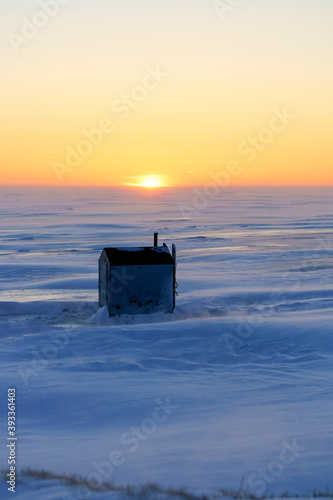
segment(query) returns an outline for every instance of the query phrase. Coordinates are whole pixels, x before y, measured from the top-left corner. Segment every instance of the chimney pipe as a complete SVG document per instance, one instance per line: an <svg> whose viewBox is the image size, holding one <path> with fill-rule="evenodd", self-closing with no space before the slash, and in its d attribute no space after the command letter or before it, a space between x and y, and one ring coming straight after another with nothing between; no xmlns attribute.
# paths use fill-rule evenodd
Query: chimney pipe
<svg viewBox="0 0 333 500"><path fill-rule="evenodd" d="M158 245L158 233L154 233L154 247L157 247Z"/></svg>

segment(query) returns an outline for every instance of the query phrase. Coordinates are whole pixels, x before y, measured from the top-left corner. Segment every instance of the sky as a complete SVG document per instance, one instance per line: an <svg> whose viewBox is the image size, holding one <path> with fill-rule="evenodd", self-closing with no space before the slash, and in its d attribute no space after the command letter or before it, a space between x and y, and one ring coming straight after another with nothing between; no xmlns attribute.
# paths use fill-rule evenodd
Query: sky
<svg viewBox="0 0 333 500"><path fill-rule="evenodd" d="M1 63L0 184L116 186L120 185L169 186L205 185L214 182L235 185L333 185L332 130L333 102L332 28L333 1L326 0L121 0L1 0L0 51Z"/></svg>

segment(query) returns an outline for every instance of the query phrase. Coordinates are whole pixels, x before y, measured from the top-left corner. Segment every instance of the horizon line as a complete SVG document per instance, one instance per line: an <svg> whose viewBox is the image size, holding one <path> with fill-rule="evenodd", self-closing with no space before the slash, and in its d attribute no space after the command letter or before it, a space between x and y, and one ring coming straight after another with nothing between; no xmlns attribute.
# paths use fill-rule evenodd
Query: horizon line
<svg viewBox="0 0 333 500"><path fill-rule="evenodd" d="M212 182L204 184L178 185L164 185L148 188L142 185L128 184L105 185L93 184L40 184L28 183L30 184L8 183L0 183L0 187L24 187L28 188L31 187L40 188L44 187L57 188L103 188L132 189L136 189L141 191L145 190L150 192L154 191L158 191L162 189L175 189L198 188L204 188L210 186ZM333 187L333 184L235 184L230 184L226 186L219 186L216 182L215 184L223 190L231 188L286 188L290 187L301 188L322 188L326 187L328 188Z"/></svg>

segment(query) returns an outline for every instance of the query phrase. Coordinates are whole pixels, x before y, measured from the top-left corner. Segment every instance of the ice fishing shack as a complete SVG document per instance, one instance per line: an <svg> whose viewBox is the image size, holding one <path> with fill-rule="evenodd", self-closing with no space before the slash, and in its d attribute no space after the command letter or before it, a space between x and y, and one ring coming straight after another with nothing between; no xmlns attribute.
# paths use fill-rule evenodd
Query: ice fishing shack
<svg viewBox="0 0 333 500"><path fill-rule="evenodd" d="M107 306L110 316L126 314L132 315L159 312L171 313L175 307L176 285L176 247L172 244L172 254L164 242L162 246L158 246L158 234L154 232L154 246L148 247L138 247L104 248L99 259L99 307Z"/></svg>

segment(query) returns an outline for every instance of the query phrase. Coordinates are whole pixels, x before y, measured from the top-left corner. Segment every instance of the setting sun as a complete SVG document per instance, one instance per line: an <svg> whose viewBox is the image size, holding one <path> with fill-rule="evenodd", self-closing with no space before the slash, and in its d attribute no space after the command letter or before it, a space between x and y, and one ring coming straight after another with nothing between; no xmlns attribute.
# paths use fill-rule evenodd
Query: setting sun
<svg viewBox="0 0 333 500"><path fill-rule="evenodd" d="M134 179L138 182L133 182L125 183L125 185L130 186L139 187L152 188L156 188L166 186L163 176L152 175L148 175L150 176L137 177Z"/></svg>
<svg viewBox="0 0 333 500"><path fill-rule="evenodd" d="M162 185L161 180L162 179L158 176L147 176L143 178L142 187L153 188L159 187Z"/></svg>

